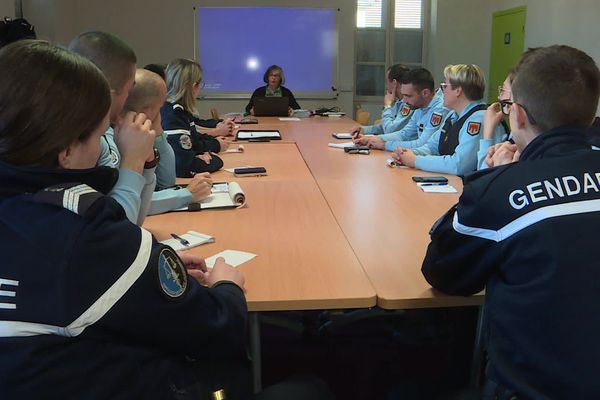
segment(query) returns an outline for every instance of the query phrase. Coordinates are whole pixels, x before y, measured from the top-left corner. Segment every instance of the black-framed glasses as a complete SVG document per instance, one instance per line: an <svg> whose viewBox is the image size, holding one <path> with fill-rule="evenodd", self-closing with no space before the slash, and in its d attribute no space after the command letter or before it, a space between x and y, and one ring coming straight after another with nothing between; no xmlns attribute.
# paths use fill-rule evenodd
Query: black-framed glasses
<svg viewBox="0 0 600 400"><path fill-rule="evenodd" d="M443 91L450 85L444 82L443 82L439 84L441 85L439 86L442 91Z"/></svg>
<svg viewBox="0 0 600 400"><path fill-rule="evenodd" d="M499 102L501 106L502 113L507 116L510 114L510 110L512 105L515 104L521 107L525 112L527 116L529 121L532 125L536 125L536 121L528 110L524 105L508 100L501 100Z"/></svg>

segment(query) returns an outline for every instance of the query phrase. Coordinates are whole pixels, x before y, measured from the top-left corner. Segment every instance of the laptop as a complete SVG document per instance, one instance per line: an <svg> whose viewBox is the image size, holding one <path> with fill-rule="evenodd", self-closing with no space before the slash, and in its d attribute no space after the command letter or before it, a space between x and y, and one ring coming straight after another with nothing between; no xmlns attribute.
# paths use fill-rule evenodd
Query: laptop
<svg viewBox="0 0 600 400"><path fill-rule="evenodd" d="M289 100L288 97L256 97L254 100L254 116L283 116L287 117L288 115Z"/></svg>

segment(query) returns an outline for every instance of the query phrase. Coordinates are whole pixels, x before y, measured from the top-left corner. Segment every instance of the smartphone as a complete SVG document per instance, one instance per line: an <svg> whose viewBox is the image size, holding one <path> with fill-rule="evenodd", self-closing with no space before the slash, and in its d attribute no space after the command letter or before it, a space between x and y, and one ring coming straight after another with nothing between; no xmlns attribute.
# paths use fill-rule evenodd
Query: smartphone
<svg viewBox="0 0 600 400"><path fill-rule="evenodd" d="M350 153L354 154L357 153L364 154L368 154L369 150L370 150L368 146L348 146L350 147L345 147L344 150L346 153ZM366 152L366 153L363 152L367 151Z"/></svg>
<svg viewBox="0 0 600 400"><path fill-rule="evenodd" d="M236 177L253 176L260 176L267 175L267 170L263 167L245 167L241 168L235 168L234 170L234 174Z"/></svg>
<svg viewBox="0 0 600 400"><path fill-rule="evenodd" d="M448 181L449 180L445 177L441 176L413 176L412 179L413 181L423 183L447 183Z"/></svg>

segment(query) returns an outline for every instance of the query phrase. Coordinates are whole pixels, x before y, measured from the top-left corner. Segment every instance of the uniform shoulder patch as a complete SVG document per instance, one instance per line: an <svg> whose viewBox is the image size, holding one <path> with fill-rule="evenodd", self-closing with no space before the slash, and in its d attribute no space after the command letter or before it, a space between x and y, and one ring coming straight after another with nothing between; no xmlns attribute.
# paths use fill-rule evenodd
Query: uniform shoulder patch
<svg viewBox="0 0 600 400"><path fill-rule="evenodd" d="M467 132L471 135L473 136L478 134L480 131L481 127L481 123L479 122L469 122L469 123L467 127Z"/></svg>
<svg viewBox="0 0 600 400"><path fill-rule="evenodd" d="M189 150L192 149L192 145L191 138L189 134L181 134L179 138L179 143L181 148L185 150Z"/></svg>
<svg viewBox="0 0 600 400"><path fill-rule="evenodd" d="M170 248L166 247L161 250L158 259L158 279L161 292L169 299L176 299L181 297L185 293L187 286L187 273L183 264L175 252Z"/></svg>
<svg viewBox="0 0 600 400"><path fill-rule="evenodd" d="M431 117L430 120L430 124L434 127L436 127L440 125L443 118L442 114L440 113L434 112Z"/></svg>
<svg viewBox="0 0 600 400"><path fill-rule="evenodd" d="M86 184L76 183L67 183L48 187L36 193L33 198L35 202L50 204L67 209L76 214L83 215L92 205L96 201L105 196Z"/></svg>
<svg viewBox="0 0 600 400"><path fill-rule="evenodd" d="M407 105L403 105L401 109L400 114L403 116L408 116L411 110L409 106Z"/></svg>

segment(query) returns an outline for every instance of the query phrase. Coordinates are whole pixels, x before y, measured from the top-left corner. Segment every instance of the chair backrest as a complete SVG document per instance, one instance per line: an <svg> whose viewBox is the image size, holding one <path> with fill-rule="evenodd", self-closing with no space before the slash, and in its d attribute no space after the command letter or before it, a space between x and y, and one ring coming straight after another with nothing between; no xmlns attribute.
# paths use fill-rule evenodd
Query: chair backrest
<svg viewBox="0 0 600 400"><path fill-rule="evenodd" d="M210 111L212 120L213 119L220 120L218 110L215 108L211 108Z"/></svg>
<svg viewBox="0 0 600 400"><path fill-rule="evenodd" d="M368 125L370 116L370 112L367 111L362 109L358 109L356 112L356 120L359 124L364 125Z"/></svg>

